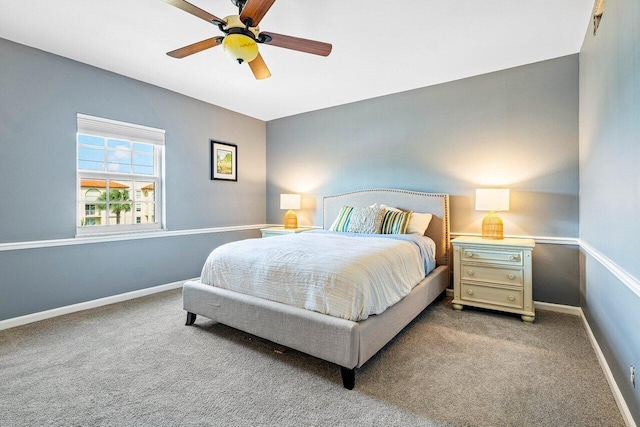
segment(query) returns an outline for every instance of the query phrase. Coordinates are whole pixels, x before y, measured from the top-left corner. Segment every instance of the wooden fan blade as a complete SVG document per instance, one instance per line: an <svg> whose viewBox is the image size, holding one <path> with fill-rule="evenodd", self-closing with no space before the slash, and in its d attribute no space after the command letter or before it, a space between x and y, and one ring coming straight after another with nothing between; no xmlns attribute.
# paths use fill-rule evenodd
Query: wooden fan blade
<svg viewBox="0 0 640 427"><path fill-rule="evenodd" d="M215 16L184 0L162 0L171 5L183 10L208 22L216 24L221 23L226 24L225 21Z"/></svg>
<svg viewBox="0 0 640 427"><path fill-rule="evenodd" d="M257 26L263 18L275 1L276 0L248 0L245 5L240 16L240 21L244 23L245 18L250 18L252 21L250 26Z"/></svg>
<svg viewBox="0 0 640 427"><path fill-rule="evenodd" d="M271 76L270 72L259 52L258 55L253 61L249 62L249 65L256 79L260 80L267 78Z"/></svg>
<svg viewBox="0 0 640 427"><path fill-rule="evenodd" d="M322 56L328 56L332 50L332 46L331 44L300 38L268 32L264 32L259 35L264 36L269 40L264 43L267 44L293 50L309 53Z"/></svg>
<svg viewBox="0 0 640 427"><path fill-rule="evenodd" d="M198 42L178 49L168 52L167 55L176 58L180 59L185 57L222 44L224 37L218 36L220 37L215 37Z"/></svg>

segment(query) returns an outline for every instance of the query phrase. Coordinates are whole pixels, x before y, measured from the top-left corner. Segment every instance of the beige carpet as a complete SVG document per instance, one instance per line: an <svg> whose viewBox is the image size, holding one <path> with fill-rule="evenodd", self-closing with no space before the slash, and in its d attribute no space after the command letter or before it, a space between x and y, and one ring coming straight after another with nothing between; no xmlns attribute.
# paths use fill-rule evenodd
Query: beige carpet
<svg viewBox="0 0 640 427"><path fill-rule="evenodd" d="M279 355L274 344L199 317L195 327L185 327L180 292L171 291L149 297L56 318L0 332L0 426L69 425L369 425L538 426L616 426L624 424L579 317L538 310L535 324L525 324L516 316L471 309L453 311L449 299L440 300L427 309L396 338L357 372L354 391L343 390L338 366L291 350Z"/></svg>

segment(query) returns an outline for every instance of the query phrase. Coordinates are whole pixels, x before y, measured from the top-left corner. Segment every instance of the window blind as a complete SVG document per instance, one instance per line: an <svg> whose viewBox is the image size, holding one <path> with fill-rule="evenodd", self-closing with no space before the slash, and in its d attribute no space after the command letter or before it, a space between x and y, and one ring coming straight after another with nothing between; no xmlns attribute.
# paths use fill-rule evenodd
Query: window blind
<svg viewBox="0 0 640 427"><path fill-rule="evenodd" d="M134 124L96 117L78 113L77 116L77 132L82 134L93 135L97 135L105 137L146 143L163 146L165 145L165 130Z"/></svg>

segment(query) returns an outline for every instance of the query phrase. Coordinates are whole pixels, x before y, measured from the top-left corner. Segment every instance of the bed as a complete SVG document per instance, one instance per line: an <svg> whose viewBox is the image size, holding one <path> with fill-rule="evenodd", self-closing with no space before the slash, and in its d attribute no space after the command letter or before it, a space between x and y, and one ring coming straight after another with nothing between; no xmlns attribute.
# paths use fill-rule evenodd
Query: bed
<svg viewBox="0 0 640 427"><path fill-rule="evenodd" d="M205 284L200 281L187 281L183 287L183 307L187 312L187 325L193 325L198 315L339 365L344 387L348 389L354 389L356 369L362 366L432 302L448 287L450 274L449 263L449 195L390 189L374 189L357 191L323 198L323 228L328 230L344 206L369 206L376 203L411 211L429 213L433 215L425 234L435 242L435 268L415 286L399 301L379 314L369 316L365 320L355 321L337 317Z"/></svg>

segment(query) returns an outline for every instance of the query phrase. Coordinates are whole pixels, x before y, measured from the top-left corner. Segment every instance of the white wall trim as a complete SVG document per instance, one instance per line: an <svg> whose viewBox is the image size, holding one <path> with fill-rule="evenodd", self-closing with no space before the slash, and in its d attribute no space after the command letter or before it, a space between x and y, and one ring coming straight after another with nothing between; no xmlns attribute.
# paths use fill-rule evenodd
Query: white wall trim
<svg viewBox="0 0 640 427"><path fill-rule="evenodd" d="M629 409L603 353L593 333L581 307L572 306L543 302L534 301L535 308L538 309L578 316L582 319L586 331L591 345L595 353L602 370L611 390L617 405L627 426L632 427L637 427ZM453 289L446 289L447 296L453 297Z"/></svg>
<svg viewBox="0 0 640 427"><path fill-rule="evenodd" d="M75 304L13 318L0 321L0 330L7 329L59 316L125 301L169 290L181 288L184 282L188 280L200 280L197 278L193 279L188 279L152 287L111 296Z"/></svg>
<svg viewBox="0 0 640 427"><path fill-rule="evenodd" d="M536 243L543 244L568 245L575 246L580 246L580 241L578 238L564 237L537 236L512 235L506 235L503 237L510 238L522 238L533 239ZM451 238L461 236L475 236L479 237L482 235L479 233L472 233L450 232Z"/></svg>
<svg viewBox="0 0 640 427"><path fill-rule="evenodd" d="M0 321L0 330L7 329L67 314L125 301L182 287L183 283L189 280L199 280L196 278L192 278L153 287L84 302ZM589 339L624 420L628 427L637 427L621 392L615 380L614 376L581 308L572 306L535 301L536 309L545 310L580 316L582 320ZM609 266L600 260L594 253L602 257L604 261L610 263L611 267L618 269L612 262L589 246L593 253L590 252L597 260L611 270ZM447 296L453 296L453 289L446 289ZM620 273L627 274L621 268ZM188 234L198 234L196 233L184 233Z"/></svg>
<svg viewBox="0 0 640 427"><path fill-rule="evenodd" d="M534 305L536 309L544 310L561 313L568 314L576 316L582 316L582 311L580 307L551 303L538 301L534 301ZM453 289L447 288L446 291L446 295L449 297L453 297L454 291Z"/></svg>
<svg viewBox="0 0 640 427"><path fill-rule="evenodd" d="M252 230L273 226L280 226L280 224L252 224L254 225L219 227L181 230L130 233L115 235L99 235L60 239L33 241L0 243L0 252L8 251L88 244L112 242L118 241L181 236L203 234ZM536 243L578 246L598 261L640 298L640 281L628 273L607 257L585 242L580 239L564 237L522 236L512 236L505 237L521 237L533 239ZM479 236L479 234L453 232L450 236L455 237L464 235Z"/></svg>
<svg viewBox="0 0 640 427"><path fill-rule="evenodd" d="M607 269L640 298L640 280L639 280L619 266L613 261L583 240L578 238L560 237L530 236L505 235L505 237L522 238L527 238L532 239L537 243L544 244L567 245L578 246ZM481 236L477 233L467 233L451 232L451 237L464 236Z"/></svg>
<svg viewBox="0 0 640 427"><path fill-rule="evenodd" d="M305 227L317 229L323 229L323 227L322 226L318 226L301 224L299 222L298 227ZM267 224L264 226L269 227L284 227L284 225L283 223L279 224L275 224L275 223L273 224Z"/></svg>
<svg viewBox="0 0 640 427"><path fill-rule="evenodd" d="M77 245L141 239L168 237L214 233L253 230L275 226L282 226L282 224L253 224L253 225L218 227L181 230L171 230L127 233L119 234L78 236L74 238L55 239L34 241L14 242L0 243L0 252L7 251ZM521 236L513 236L509 235L504 237L517 237L534 239L535 243L548 244L571 245L579 245L579 239L559 237ZM480 234L469 233L451 233L452 237L463 236L461 235L478 236ZM309 226L316 228L322 228L320 227Z"/></svg>
<svg viewBox="0 0 640 427"><path fill-rule="evenodd" d="M576 316L582 316L582 311L580 307L567 305L544 302L538 301L534 301L534 306L536 309L550 311L560 313L568 314Z"/></svg>
<svg viewBox="0 0 640 427"><path fill-rule="evenodd" d="M581 240L581 244L580 245L582 249L607 269L640 298L640 281L627 272L610 259L587 243Z"/></svg>
<svg viewBox="0 0 640 427"><path fill-rule="evenodd" d="M598 360L612 392L625 424L629 427L636 427L636 423L634 421L630 411L613 375L613 374L601 349L581 308L578 308L581 317L590 342L596 354Z"/></svg>
<svg viewBox="0 0 640 427"><path fill-rule="evenodd" d="M65 246L110 242L128 240L169 237L203 234L240 231L264 228L266 224L253 224L255 225L235 226L193 229L184 230L140 232L119 234L83 236L72 238L34 241L0 243L0 252L7 251Z"/></svg>

